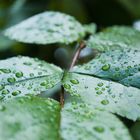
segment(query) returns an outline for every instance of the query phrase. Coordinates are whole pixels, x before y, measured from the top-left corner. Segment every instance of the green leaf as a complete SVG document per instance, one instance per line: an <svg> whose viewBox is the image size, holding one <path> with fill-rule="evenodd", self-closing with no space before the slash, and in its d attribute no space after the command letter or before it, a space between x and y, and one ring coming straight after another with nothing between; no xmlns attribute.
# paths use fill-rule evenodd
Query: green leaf
<svg viewBox="0 0 140 140"><path fill-rule="evenodd" d="M72 105L69 103L65 105L61 113L62 118L61 123L61 131L62 139L67 140L80 140L84 139L89 140L132 140L132 139L127 129L115 115L103 111L93 110L89 109L86 105L82 104L79 104L75 102L73 102Z"/></svg>
<svg viewBox="0 0 140 140"><path fill-rule="evenodd" d="M110 112L115 113L124 117L126 117L130 119L135 120L140 118L140 90L136 88L124 86L124 85L118 83L105 80L102 80L98 78L92 77L87 75L83 75L74 73L66 73L63 80L63 85L65 89L74 99L71 99L71 100L83 102L87 104L92 108L99 108L97 109L105 110Z"/></svg>
<svg viewBox="0 0 140 140"><path fill-rule="evenodd" d="M111 48L135 48L140 49L140 32L133 28L124 26L112 26L114 27L110 27L104 30L102 31L104 32L100 32L90 37L88 41L87 42L87 46L93 48L94 48L100 51L105 51L110 49Z"/></svg>
<svg viewBox="0 0 140 140"><path fill-rule="evenodd" d="M1 102L0 107L0 119L1 117L0 126L0 139L3 140L26 140L24 139L33 140L43 140L46 138L49 140L59 139L60 138L59 133L60 111L60 106L58 102L51 99L46 99L34 97L26 98L21 97L16 99L14 99L2 104Z"/></svg>
<svg viewBox="0 0 140 140"><path fill-rule="evenodd" d="M88 63L80 66L76 66L73 71L75 72L92 75L106 79L108 79L119 82L125 85L132 86L139 88L140 88L140 50L128 49L123 49L121 50L111 50L102 54L97 56L96 58L92 60Z"/></svg>
<svg viewBox="0 0 140 140"><path fill-rule="evenodd" d="M64 43L66 44L71 43L80 39L85 36L84 29L82 26L75 18L65 14L59 12L55 12L51 11L52 12L44 12L34 16L10 28L5 31L5 35L12 39L14 39L21 42L28 43L43 44L60 43Z"/></svg>
<svg viewBox="0 0 140 140"><path fill-rule="evenodd" d="M88 24L84 25L85 31L87 33L91 34L95 34L97 28L96 24L92 23L90 24Z"/></svg>
<svg viewBox="0 0 140 140"><path fill-rule="evenodd" d="M15 57L0 61L0 99L3 100L8 100L8 99L20 96L24 96L29 94L33 94L36 95L41 93L42 92L47 90L48 89L52 88L56 85L61 81L62 73L63 73L61 69L55 65L49 64L36 58L32 58L19 56L20 57Z"/></svg>

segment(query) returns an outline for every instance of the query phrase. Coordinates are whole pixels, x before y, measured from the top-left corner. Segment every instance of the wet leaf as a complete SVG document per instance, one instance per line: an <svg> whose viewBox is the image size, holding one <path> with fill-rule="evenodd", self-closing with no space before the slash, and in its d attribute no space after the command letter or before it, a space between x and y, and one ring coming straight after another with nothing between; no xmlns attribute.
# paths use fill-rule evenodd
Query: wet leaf
<svg viewBox="0 0 140 140"><path fill-rule="evenodd" d="M49 140L60 139L59 132L60 110L60 106L58 102L51 99L43 99L35 97L25 98L21 97L16 99L8 101L8 102L0 104L0 119L1 117L0 126L0 138L3 140L26 140L24 139L33 140L42 140L45 138L49 138Z"/></svg>
<svg viewBox="0 0 140 140"><path fill-rule="evenodd" d="M71 104L72 103L67 103L63 109L61 113L62 118L61 123L62 121L61 127L61 131L62 139L67 140L81 140L83 139L92 140L132 140L132 139L127 129L115 115L106 112L93 109L89 109L85 104L82 104L74 102Z"/></svg>
<svg viewBox="0 0 140 140"><path fill-rule="evenodd" d="M140 88L140 50L128 49L121 49L123 50L117 49L119 50L111 50L101 54L94 59L87 63L87 64L76 66L73 71L80 73L85 74L93 75L101 78L108 79L119 82L125 85L129 86L133 86L139 88Z"/></svg>
<svg viewBox="0 0 140 140"><path fill-rule="evenodd" d="M48 91L46 90L52 88L56 85L61 81L62 73L63 73L61 69L58 67L54 65L46 63L45 61L40 60L36 58L32 58L19 56L20 57L13 57L5 60L1 60L0 63L0 99L3 100L8 100L8 99L20 96L23 96L31 94L35 95L39 94L44 91Z"/></svg>
<svg viewBox="0 0 140 140"><path fill-rule="evenodd" d="M85 34L83 26L73 17L59 12L48 11L48 12L41 13L30 18L10 28L5 31L5 35L12 39L22 42L27 43L44 44L59 43L63 43L67 44L76 41L81 38L84 37Z"/></svg>
<svg viewBox="0 0 140 140"><path fill-rule="evenodd" d="M131 27L123 26L112 26L114 27L110 27L90 37L88 41L87 42L87 46L93 48L94 48L100 51L104 51L108 50L112 48L135 48L140 49L140 32L135 29Z"/></svg>
<svg viewBox="0 0 140 140"><path fill-rule="evenodd" d="M140 118L140 90L136 88L132 87L128 87L118 83L106 80L104 80L97 78L91 76L73 73L66 73L63 80L63 85L65 89L71 96L71 100L73 100L77 102L82 102L89 105L92 108L96 108L110 112L115 113L124 117L126 117L133 120L136 120ZM73 82L73 80L76 81L78 82Z"/></svg>

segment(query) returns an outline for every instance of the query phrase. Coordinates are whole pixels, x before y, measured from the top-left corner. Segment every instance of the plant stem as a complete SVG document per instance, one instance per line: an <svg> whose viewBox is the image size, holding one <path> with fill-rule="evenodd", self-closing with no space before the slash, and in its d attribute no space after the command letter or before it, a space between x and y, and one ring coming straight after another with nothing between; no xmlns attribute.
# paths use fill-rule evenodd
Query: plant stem
<svg viewBox="0 0 140 140"><path fill-rule="evenodd" d="M83 48L85 48L85 43L82 41L79 46L77 50L76 51L76 52L73 57L72 62L69 69L70 71L76 63L79 58L80 53Z"/></svg>
<svg viewBox="0 0 140 140"><path fill-rule="evenodd" d="M80 44L73 57L72 62L69 69L70 70L73 68L79 58L80 53L83 48L85 48L86 45L85 44L83 40ZM64 106L64 89L62 85L61 87L60 100L61 108L65 107Z"/></svg>
<svg viewBox="0 0 140 140"><path fill-rule="evenodd" d="M64 106L64 90L63 86L61 86L60 99L61 108L65 107Z"/></svg>

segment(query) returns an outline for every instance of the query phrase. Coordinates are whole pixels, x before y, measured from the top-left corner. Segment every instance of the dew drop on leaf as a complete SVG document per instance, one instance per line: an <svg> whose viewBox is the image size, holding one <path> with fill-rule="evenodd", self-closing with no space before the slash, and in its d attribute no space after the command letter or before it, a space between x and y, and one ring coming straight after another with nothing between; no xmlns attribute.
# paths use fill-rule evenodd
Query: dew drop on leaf
<svg viewBox="0 0 140 140"><path fill-rule="evenodd" d="M5 95L9 93L9 90L5 89L2 91L3 96L4 95Z"/></svg>
<svg viewBox="0 0 140 140"><path fill-rule="evenodd" d="M104 71L108 71L110 68L110 64L104 64L106 65L102 66L102 70Z"/></svg>
<svg viewBox="0 0 140 140"><path fill-rule="evenodd" d="M102 133L104 132L104 128L100 126L96 126L95 128L94 126L94 130L97 132Z"/></svg>
<svg viewBox="0 0 140 140"><path fill-rule="evenodd" d="M11 72L11 70L9 69L0 69L1 72L6 73L7 73L7 74Z"/></svg>
<svg viewBox="0 0 140 140"><path fill-rule="evenodd" d="M69 89L72 87L68 84L64 84L64 88Z"/></svg>
<svg viewBox="0 0 140 140"><path fill-rule="evenodd" d="M13 94L11 95L16 96L22 92L18 90L11 93Z"/></svg>
<svg viewBox="0 0 140 140"><path fill-rule="evenodd" d="M2 85L0 85L0 91L4 89L5 87Z"/></svg>
<svg viewBox="0 0 140 140"><path fill-rule="evenodd" d="M10 83L13 83L17 80L13 77L9 78L6 80Z"/></svg>
<svg viewBox="0 0 140 140"><path fill-rule="evenodd" d="M109 103L109 101L107 100L103 100L100 102L104 105L110 104Z"/></svg>
<svg viewBox="0 0 140 140"><path fill-rule="evenodd" d="M79 81L77 79L73 79L69 81L73 84L79 84Z"/></svg>
<svg viewBox="0 0 140 140"><path fill-rule="evenodd" d="M19 78L23 77L23 73L22 72L18 72L15 74L17 78Z"/></svg>
<svg viewBox="0 0 140 140"><path fill-rule="evenodd" d="M98 86L101 87L103 86L103 83L98 83Z"/></svg>

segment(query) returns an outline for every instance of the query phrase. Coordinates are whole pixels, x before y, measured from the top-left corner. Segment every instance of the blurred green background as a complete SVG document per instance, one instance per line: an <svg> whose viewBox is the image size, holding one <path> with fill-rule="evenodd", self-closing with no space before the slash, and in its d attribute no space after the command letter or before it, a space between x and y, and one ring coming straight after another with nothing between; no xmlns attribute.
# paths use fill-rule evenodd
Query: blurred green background
<svg viewBox="0 0 140 140"><path fill-rule="evenodd" d="M70 64L68 63L71 55L72 57L73 47L67 47L59 48L59 44L54 44L53 47L48 45L46 48L46 46L32 45L20 43L13 41L10 40L6 38L2 35L2 31L7 28L31 16L44 11L47 10L51 10L60 11L71 15L76 17L77 19L78 20L84 24L90 23L91 22L95 22L98 26L98 30L111 25L132 25L134 21L140 19L140 0L41 0L37 1L33 0L0 0L0 59L2 59L13 56L18 55L26 55L36 57L47 60L48 62L52 62L63 67L66 67Z"/></svg>

